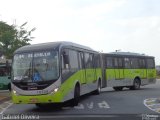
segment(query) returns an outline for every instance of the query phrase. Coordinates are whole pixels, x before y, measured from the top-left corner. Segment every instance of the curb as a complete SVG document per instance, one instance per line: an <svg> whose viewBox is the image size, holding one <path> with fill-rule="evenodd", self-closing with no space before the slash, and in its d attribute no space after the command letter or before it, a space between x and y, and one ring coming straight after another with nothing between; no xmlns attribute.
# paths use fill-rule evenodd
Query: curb
<svg viewBox="0 0 160 120"><path fill-rule="evenodd" d="M11 91L8 90L0 90L0 93L9 92Z"/></svg>

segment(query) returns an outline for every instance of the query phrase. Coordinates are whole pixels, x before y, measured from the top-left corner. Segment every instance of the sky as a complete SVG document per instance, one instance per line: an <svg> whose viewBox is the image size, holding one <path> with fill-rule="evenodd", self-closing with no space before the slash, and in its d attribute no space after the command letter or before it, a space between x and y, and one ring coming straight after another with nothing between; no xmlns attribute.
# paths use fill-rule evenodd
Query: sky
<svg viewBox="0 0 160 120"><path fill-rule="evenodd" d="M106 53L116 51L114 50L119 50L123 52L134 52L142 54L150 55L155 57L156 65L160 65L160 4L160 0L0 0L0 20L4 21L10 24L22 25L23 23L28 22L27 27L28 30L36 26L36 30L31 35L36 38L30 44L34 44L47 42L62 41L69 41L91 47L95 50Z"/></svg>

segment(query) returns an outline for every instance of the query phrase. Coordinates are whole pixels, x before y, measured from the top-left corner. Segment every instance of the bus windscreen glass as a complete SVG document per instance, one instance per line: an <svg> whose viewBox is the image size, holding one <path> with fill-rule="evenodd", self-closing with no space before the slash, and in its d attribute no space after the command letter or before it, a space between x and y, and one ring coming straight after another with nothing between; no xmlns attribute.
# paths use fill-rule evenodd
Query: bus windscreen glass
<svg viewBox="0 0 160 120"><path fill-rule="evenodd" d="M16 54L14 57L12 69L13 73L12 80L15 81L35 82L44 81L53 80L57 80L59 76L59 67L58 52L56 51L40 51L42 52L26 53Z"/></svg>

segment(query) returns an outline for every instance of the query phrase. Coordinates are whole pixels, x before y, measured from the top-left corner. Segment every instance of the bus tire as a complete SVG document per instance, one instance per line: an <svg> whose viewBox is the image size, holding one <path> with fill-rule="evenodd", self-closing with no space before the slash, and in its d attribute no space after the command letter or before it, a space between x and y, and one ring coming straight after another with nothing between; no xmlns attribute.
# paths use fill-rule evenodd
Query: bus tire
<svg viewBox="0 0 160 120"><path fill-rule="evenodd" d="M75 88L74 93L73 106L77 106L79 102L80 98L80 88L79 84L76 84Z"/></svg>
<svg viewBox="0 0 160 120"><path fill-rule="evenodd" d="M99 95L101 91L101 81L99 80L97 85L97 89L93 92L95 95Z"/></svg>
<svg viewBox="0 0 160 120"><path fill-rule="evenodd" d="M140 89L141 82L140 79L136 78L135 77L133 84L134 85L130 87L130 90L136 90Z"/></svg>
<svg viewBox="0 0 160 120"><path fill-rule="evenodd" d="M114 87L112 88L116 91L122 91L123 89L123 87Z"/></svg>

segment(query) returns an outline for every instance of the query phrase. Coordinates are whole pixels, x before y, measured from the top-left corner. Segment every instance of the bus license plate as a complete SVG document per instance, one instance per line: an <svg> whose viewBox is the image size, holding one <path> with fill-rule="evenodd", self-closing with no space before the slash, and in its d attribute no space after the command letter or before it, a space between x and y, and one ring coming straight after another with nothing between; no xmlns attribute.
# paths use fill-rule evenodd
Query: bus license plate
<svg viewBox="0 0 160 120"><path fill-rule="evenodd" d="M28 101L31 103L38 103L38 99L36 98L32 98Z"/></svg>

